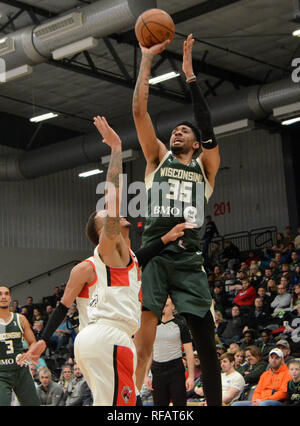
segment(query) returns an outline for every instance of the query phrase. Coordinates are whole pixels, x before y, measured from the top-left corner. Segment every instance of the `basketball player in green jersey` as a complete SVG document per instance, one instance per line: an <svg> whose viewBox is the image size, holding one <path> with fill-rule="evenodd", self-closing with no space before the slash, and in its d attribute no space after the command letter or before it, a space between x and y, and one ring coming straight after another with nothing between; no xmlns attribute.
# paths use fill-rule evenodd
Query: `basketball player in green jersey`
<svg viewBox="0 0 300 426"><path fill-rule="evenodd" d="M138 359L136 374L138 387L142 385L146 367L152 348L156 333L156 327L161 317L164 306L169 293L179 314L185 317L201 362L202 376L207 405L221 405L221 386L220 369L215 347L214 330L214 320L210 310L212 301L205 271L203 267L203 258L199 246L199 233L204 220L204 205L212 193L220 161L218 146L213 132L210 113L205 100L197 84L192 65L192 49L194 40L191 33L183 45L183 70L190 88L194 112L194 117L198 127L188 122L179 123L171 133L170 140L170 151L157 137L147 108L149 91L149 77L154 56L162 52L171 41L164 42L148 48L141 47L142 56L139 73L133 97L133 116L140 144L147 162L145 176L148 201L147 219L143 236L143 245L147 244L177 223L188 221L196 224L198 228L186 230L182 239L170 245L149 262L142 275L143 309L141 325L135 336ZM203 151L199 155L200 144Z"/></svg>
<svg viewBox="0 0 300 426"><path fill-rule="evenodd" d="M10 312L9 308L11 301L10 289L5 286L0 286L0 406L11 406L12 391L14 391L21 405L26 406L39 406L40 402L36 392L34 382L29 369L27 365L21 367L15 362L18 355L24 352L22 341L23 337L30 347L36 340L30 326L29 322L23 315Z"/></svg>

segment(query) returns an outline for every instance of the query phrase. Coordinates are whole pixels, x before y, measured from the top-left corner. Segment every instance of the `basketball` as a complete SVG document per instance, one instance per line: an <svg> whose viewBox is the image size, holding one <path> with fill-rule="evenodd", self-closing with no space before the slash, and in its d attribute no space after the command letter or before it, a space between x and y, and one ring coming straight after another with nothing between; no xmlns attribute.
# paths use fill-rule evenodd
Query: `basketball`
<svg viewBox="0 0 300 426"><path fill-rule="evenodd" d="M174 38L175 30L175 26L173 21L170 15L166 12L160 9L149 9L140 15L137 20L135 26L135 32L137 40L141 43L141 45L148 48L154 45L162 42L168 39L172 40Z"/></svg>

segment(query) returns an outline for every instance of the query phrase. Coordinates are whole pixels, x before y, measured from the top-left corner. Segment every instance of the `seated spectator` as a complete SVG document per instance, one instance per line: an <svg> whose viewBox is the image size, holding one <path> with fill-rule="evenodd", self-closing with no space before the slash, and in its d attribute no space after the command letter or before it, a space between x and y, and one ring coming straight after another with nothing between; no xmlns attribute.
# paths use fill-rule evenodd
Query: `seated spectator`
<svg viewBox="0 0 300 426"><path fill-rule="evenodd" d="M260 339L257 340L257 345L259 348L265 361L268 362L269 353L272 349L276 347L276 343L272 336L272 333L270 329L266 328L267 329L262 330Z"/></svg>
<svg viewBox="0 0 300 426"><path fill-rule="evenodd" d="M38 308L34 308L33 313L33 325L35 321L39 321L44 322L44 317L41 313Z"/></svg>
<svg viewBox="0 0 300 426"><path fill-rule="evenodd" d="M220 358L225 352L226 354L226 349L224 345L221 345L217 344L216 346L216 350L218 358Z"/></svg>
<svg viewBox="0 0 300 426"><path fill-rule="evenodd" d="M242 392L245 384L244 378L239 372L235 370L234 365L234 355L230 353L226 352L220 357L220 361L222 370L221 376L222 384L222 405L231 405L234 401L238 399Z"/></svg>
<svg viewBox="0 0 300 426"><path fill-rule="evenodd" d="M33 316L30 316L28 312L28 308L25 306L24 305L21 309L21 314L24 315L30 324L32 326L33 326L32 317Z"/></svg>
<svg viewBox="0 0 300 426"><path fill-rule="evenodd" d="M268 311L264 310L263 299L259 296L255 298L254 302L254 306L251 306L248 317L248 319L247 323L249 327L257 331L261 331L263 329L271 322L271 318L269 314L269 309ZM263 288L261 290L265 291Z"/></svg>
<svg viewBox="0 0 300 426"><path fill-rule="evenodd" d="M286 285L289 290L289 287L293 278L293 273L290 271L289 266L287 263L284 263L282 266L280 281L282 283Z"/></svg>
<svg viewBox="0 0 300 426"><path fill-rule="evenodd" d="M235 270L239 268L240 262L240 252L238 248L231 241L227 240L226 240L224 244L225 246L220 260L223 267L226 268Z"/></svg>
<svg viewBox="0 0 300 426"><path fill-rule="evenodd" d="M64 395L64 401L66 401L68 395L67 393L67 389L70 383L75 377L73 373L73 370L71 365L65 364L62 368L60 377L58 383L61 387L63 391Z"/></svg>
<svg viewBox="0 0 300 426"><path fill-rule="evenodd" d="M242 314L248 314L250 310L250 308L254 303L254 302L256 295L256 291L255 289L247 279L242 280L242 288L238 293L232 302L239 307Z"/></svg>
<svg viewBox="0 0 300 426"><path fill-rule="evenodd" d="M229 348L228 346L227 352L235 354L236 352L240 350L240 347L238 343L234 342L232 342L231 344L230 342Z"/></svg>
<svg viewBox="0 0 300 426"><path fill-rule="evenodd" d="M298 253L296 252L298 251L292 251L290 260L289 267L290 271L295 272L296 268L299 267L300 267L300 258Z"/></svg>
<svg viewBox="0 0 300 426"><path fill-rule="evenodd" d="M13 307L15 308L15 312L17 313L21 313L21 309L19 305L19 301L17 300L13 300L12 304L12 308Z"/></svg>
<svg viewBox="0 0 300 426"><path fill-rule="evenodd" d="M294 358L291 354L290 346L287 340L283 339L279 339L281 340L277 341L276 346L278 348L281 350L284 356L284 360L285 364L287 364L291 361L295 359Z"/></svg>
<svg viewBox="0 0 300 426"><path fill-rule="evenodd" d="M62 322L58 328L51 337L50 342L53 346L54 344L54 350L57 351L62 347L66 347L69 342L69 340L71 336L71 331L68 329L66 319L67 321L67 317L66 316L63 322Z"/></svg>
<svg viewBox="0 0 300 426"><path fill-rule="evenodd" d="M79 315L76 304L75 303L71 305L67 314L67 325L69 329L71 332L72 338L73 343L75 339L75 338L79 331Z"/></svg>
<svg viewBox="0 0 300 426"><path fill-rule="evenodd" d="M264 275L262 276L261 281L259 287L264 287L266 291L267 290L267 286L268 280L272 278L274 279L272 272L272 268L271 270L268 266L264 271Z"/></svg>
<svg viewBox="0 0 300 426"><path fill-rule="evenodd" d="M238 342L241 338L244 327L246 325L247 319L243 316L241 315L240 310L238 306L233 306L231 311L232 313L232 318L227 321L226 326L224 330L220 335L219 333L219 337L222 342L222 343L229 344L232 342Z"/></svg>
<svg viewBox="0 0 300 426"><path fill-rule="evenodd" d="M277 287L275 279L272 278L268 280L267 286L267 290L266 294L271 298L271 302L274 300L278 293L277 291ZM269 304L271 305L271 303Z"/></svg>
<svg viewBox="0 0 300 426"><path fill-rule="evenodd" d="M253 329L248 329L243 332L243 338L239 344L241 349L245 350L248 346L255 345L256 343L255 337L255 333Z"/></svg>
<svg viewBox="0 0 300 426"><path fill-rule="evenodd" d="M34 303L33 305L33 300L32 296L28 296L27 299L27 303L21 308L23 309L24 307L27 308L27 318L32 326L33 322L33 311L35 307Z"/></svg>
<svg viewBox="0 0 300 426"><path fill-rule="evenodd" d="M209 263L210 267L219 266L221 266L220 258L223 251L222 250L219 242L213 242L212 245L211 253L209 257Z"/></svg>
<svg viewBox="0 0 300 426"><path fill-rule="evenodd" d="M255 345L251 345L245 349L245 355L247 362L244 366L243 373L242 373L246 383L252 386L257 384L259 380L261 375L266 369L268 364L263 358L263 356L259 348Z"/></svg>
<svg viewBox="0 0 300 426"><path fill-rule="evenodd" d="M222 334L226 326L226 322L223 318L221 311L217 310L215 310L215 331L218 337Z"/></svg>
<svg viewBox="0 0 300 426"><path fill-rule="evenodd" d="M300 250L300 227L298 227L297 231L298 233L295 238L294 241L295 248L296 250Z"/></svg>
<svg viewBox="0 0 300 426"><path fill-rule="evenodd" d="M255 255L254 251L249 251L247 259L245 260L245 264L246 263L248 268L250 268L251 262L253 261L257 262L256 263L260 261L260 257L256 255Z"/></svg>
<svg viewBox="0 0 300 426"><path fill-rule="evenodd" d="M35 337L37 341L41 339L41 336L44 329L43 322L44 321L35 321L33 325L33 332Z"/></svg>
<svg viewBox="0 0 300 426"><path fill-rule="evenodd" d="M238 401L232 404L232 406L267 406L274 405L281 406L287 397L287 385L291 378L288 368L283 359L284 355L280 349L275 348L270 351L269 358L270 369L262 373L254 392L251 401Z"/></svg>
<svg viewBox="0 0 300 426"><path fill-rule="evenodd" d="M87 406L92 405L92 395L90 389L87 384L87 383L82 374L79 366L75 362L74 367L74 373L75 377L69 384L66 393L67 393L66 406Z"/></svg>
<svg viewBox="0 0 300 426"><path fill-rule="evenodd" d="M279 233L276 234L276 242L272 249L274 252L278 252L280 253L287 247L288 243L289 242L285 239L283 234L279 232Z"/></svg>
<svg viewBox="0 0 300 426"><path fill-rule="evenodd" d="M300 284L296 284L293 289L292 295L291 306L291 310L297 309L298 303L299 301L300 303Z"/></svg>
<svg viewBox="0 0 300 426"><path fill-rule="evenodd" d="M240 264L239 270L237 271L242 272L244 273L246 277L248 277L250 272L249 273L249 269L246 263L247 262L243 262L243 260Z"/></svg>
<svg viewBox="0 0 300 426"><path fill-rule="evenodd" d="M44 327L46 326L47 322L53 311L54 310L52 306L51 305L47 305L45 309L44 320Z"/></svg>
<svg viewBox="0 0 300 426"><path fill-rule="evenodd" d="M272 315L275 316L281 311L285 311L285 310L289 309L291 302L292 298L291 294L287 292L287 288L282 284L279 284L277 288L277 295L271 303L271 307L273 311Z"/></svg>
<svg viewBox="0 0 300 426"><path fill-rule="evenodd" d="M287 243L293 243L295 238L295 235L293 234L291 226L286 226L285 231L284 237Z"/></svg>
<svg viewBox="0 0 300 426"><path fill-rule="evenodd" d="M30 361L28 366L32 377L36 385L39 385L41 383L39 377L39 373L37 367L34 363L31 362Z"/></svg>
<svg viewBox="0 0 300 426"><path fill-rule="evenodd" d="M224 290L224 286L219 284L215 284L213 288L213 294L212 296L216 303L215 304L215 310L221 311L223 315L224 314L226 306L227 306L227 299L226 294Z"/></svg>
<svg viewBox="0 0 300 426"><path fill-rule="evenodd" d="M293 242L292 242L287 245L287 247L283 250L282 254L282 258L284 263L289 263L291 262L291 258L292 252L296 251L295 250L295 247Z"/></svg>
<svg viewBox="0 0 300 426"><path fill-rule="evenodd" d="M300 406L300 361L298 360L294 360L289 363L288 366L291 379L288 383L287 391L288 395L286 401L285 400L285 405L290 406Z"/></svg>
<svg viewBox="0 0 300 426"><path fill-rule="evenodd" d="M268 295L264 286L260 285L257 290L257 296L258 296L262 299L263 307L263 311L270 315L271 311L272 311L271 306L272 299L271 296Z"/></svg>
<svg viewBox="0 0 300 426"><path fill-rule="evenodd" d="M281 271L281 263L278 265L273 259L269 262L269 266L272 271L272 277L275 281L275 282L279 279Z"/></svg>
<svg viewBox="0 0 300 426"><path fill-rule="evenodd" d="M37 393L40 400L42 406L60 406L64 405L63 396L63 392L60 386L56 383L52 381L51 373L49 369L45 367L41 367L39 371L39 378L41 383L37 389Z"/></svg>
<svg viewBox="0 0 300 426"><path fill-rule="evenodd" d="M275 269L275 273L277 273L277 275L281 273L281 270L283 262L282 254L281 253L277 251L274 256Z"/></svg>
<svg viewBox="0 0 300 426"><path fill-rule="evenodd" d="M243 370L244 370L245 360L245 351L241 349L237 349L232 352L234 356L234 366L235 370L242 374ZM230 350L226 351L229 352L229 351Z"/></svg>
<svg viewBox="0 0 300 426"><path fill-rule="evenodd" d="M220 266L216 265L215 267L214 265L213 271L209 274L208 275L208 281L211 288L215 285L216 282L220 281L222 274Z"/></svg>
<svg viewBox="0 0 300 426"><path fill-rule="evenodd" d="M259 266L255 264L251 264L249 272L249 278L248 278L251 285L256 289L257 289L260 284L262 280L261 270L260 272L259 267Z"/></svg>

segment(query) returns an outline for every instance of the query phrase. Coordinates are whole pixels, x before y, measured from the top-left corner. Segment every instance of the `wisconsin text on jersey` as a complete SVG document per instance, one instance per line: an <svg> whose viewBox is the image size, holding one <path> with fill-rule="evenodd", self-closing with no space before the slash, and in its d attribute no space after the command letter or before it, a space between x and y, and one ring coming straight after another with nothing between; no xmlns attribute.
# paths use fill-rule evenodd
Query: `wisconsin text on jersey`
<svg viewBox="0 0 300 426"><path fill-rule="evenodd" d="M202 174L196 172L183 170L184 169L178 169L171 167L162 167L160 170L160 176L165 177L165 176L169 177L173 177L178 179L182 179L194 182L198 182L199 183L203 182L203 178Z"/></svg>

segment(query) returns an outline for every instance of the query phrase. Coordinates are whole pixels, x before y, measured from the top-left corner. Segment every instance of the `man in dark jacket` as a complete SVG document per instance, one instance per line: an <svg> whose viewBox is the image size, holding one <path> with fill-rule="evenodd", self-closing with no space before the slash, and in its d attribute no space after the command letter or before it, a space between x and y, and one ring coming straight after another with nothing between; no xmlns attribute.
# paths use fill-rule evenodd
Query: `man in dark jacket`
<svg viewBox="0 0 300 426"><path fill-rule="evenodd" d="M41 367L39 373L39 377L41 384L37 388L37 393L40 400L42 406L62 406L64 405L62 388L56 383L52 381L51 372L47 367Z"/></svg>
<svg viewBox="0 0 300 426"><path fill-rule="evenodd" d="M67 392L68 396L66 400L66 406L85 406L92 405L92 397L91 392L87 384L87 383L82 374L79 366L76 363L74 366L74 373L75 377L69 384L66 392Z"/></svg>
<svg viewBox="0 0 300 426"><path fill-rule="evenodd" d="M225 246L221 259L221 262L226 269L236 269L240 264L240 252L238 248L230 241L228 240L224 242Z"/></svg>
<svg viewBox="0 0 300 426"><path fill-rule="evenodd" d="M217 228L215 224L212 220L211 216L206 216L205 220L206 218L205 232L203 237L204 241L203 251L203 256L207 257L209 245L214 236L219 236L219 233Z"/></svg>

